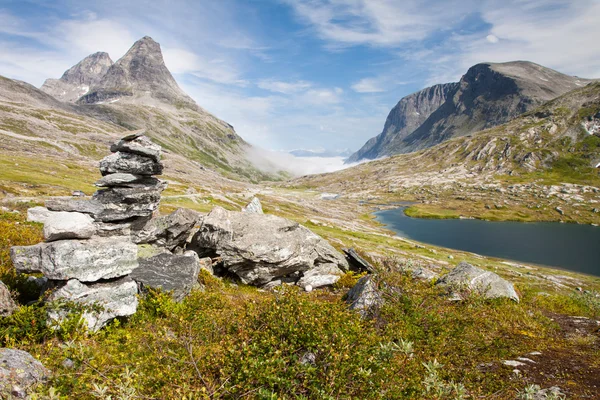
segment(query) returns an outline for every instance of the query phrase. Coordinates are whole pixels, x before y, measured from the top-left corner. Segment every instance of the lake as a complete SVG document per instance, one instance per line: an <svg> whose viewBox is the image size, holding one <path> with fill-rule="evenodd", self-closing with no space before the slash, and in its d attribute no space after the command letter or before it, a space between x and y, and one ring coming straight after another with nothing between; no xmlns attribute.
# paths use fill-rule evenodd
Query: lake
<svg viewBox="0 0 600 400"><path fill-rule="evenodd" d="M495 222L475 220L445 219L447 220L411 218L404 214L404 207L375 213L377 220L403 237L438 246L521 262L537 264L600 276L600 227L584 225L545 222L533 223L511 222Z"/></svg>

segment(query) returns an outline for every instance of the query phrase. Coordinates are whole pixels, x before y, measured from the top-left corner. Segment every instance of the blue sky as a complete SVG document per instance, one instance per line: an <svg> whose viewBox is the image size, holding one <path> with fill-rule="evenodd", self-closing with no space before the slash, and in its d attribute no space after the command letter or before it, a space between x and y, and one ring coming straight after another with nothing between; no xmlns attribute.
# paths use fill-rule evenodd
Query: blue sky
<svg viewBox="0 0 600 400"><path fill-rule="evenodd" d="M328 0L119 0L89 1L0 0L0 75L23 80L39 87L47 77L58 78L68 68L87 55L97 51L107 51L116 62L138 38L149 35L161 44L167 65L180 85L204 108L235 126L239 134L253 144L272 150L311 149L358 149L366 140L380 132L389 111L401 97L430 85L458 80L471 65L486 61L499 62L519 59L533 61L569 74L600 78L600 0L507 0L499 1Z"/></svg>

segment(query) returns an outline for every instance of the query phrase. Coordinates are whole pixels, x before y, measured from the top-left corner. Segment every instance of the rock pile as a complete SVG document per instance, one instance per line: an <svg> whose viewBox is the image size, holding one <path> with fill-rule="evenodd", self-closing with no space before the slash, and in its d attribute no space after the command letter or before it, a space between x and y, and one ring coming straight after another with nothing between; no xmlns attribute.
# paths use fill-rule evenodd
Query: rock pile
<svg viewBox="0 0 600 400"><path fill-rule="evenodd" d="M44 232L45 242L32 246L12 247L11 254L14 266L21 273L43 273L48 280L48 287L55 288L46 300L57 302L66 300L87 305L98 304L104 309L85 312L83 316L90 330L98 330L112 318L134 314L137 308L137 285L129 276L138 266L138 245L132 240L131 231L147 224L160 203L160 195L166 185L153 176L161 173L163 168L160 162L161 148L153 143L141 132L137 132L122 139L111 146L112 154L100 161L100 171L104 177L95 184L103 189L96 192L91 200L77 199L59 199L46 202L47 211L39 208L29 214L44 221ZM66 310L57 309L49 313L50 318L59 321L65 317Z"/></svg>

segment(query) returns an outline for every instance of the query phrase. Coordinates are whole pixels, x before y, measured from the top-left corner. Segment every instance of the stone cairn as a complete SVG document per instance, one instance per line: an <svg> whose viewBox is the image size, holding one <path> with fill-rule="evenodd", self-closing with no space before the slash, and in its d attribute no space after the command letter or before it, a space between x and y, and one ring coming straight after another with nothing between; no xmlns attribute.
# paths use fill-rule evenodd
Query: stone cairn
<svg viewBox="0 0 600 400"><path fill-rule="evenodd" d="M79 199L54 199L46 202L46 208L38 207L30 210L30 215L37 215L37 222L44 222L44 231L45 242L31 246L20 246L11 248L11 258L17 271L23 273L43 273L47 280L44 289L52 289L46 300L56 303L65 300L86 305L96 304L101 306L101 310L85 310L83 317L89 329L95 332L115 317L132 315L136 311L138 286L130 275L139 267L138 248L133 232L144 229L159 205L161 193L167 185L153 176L162 174L163 166L160 161L161 147L151 142L141 131L120 139L110 147L112 154L100 161L100 171L103 177L94 185L102 188L95 193L91 200ZM61 321L67 314L67 310L58 307L49 312L50 320Z"/></svg>

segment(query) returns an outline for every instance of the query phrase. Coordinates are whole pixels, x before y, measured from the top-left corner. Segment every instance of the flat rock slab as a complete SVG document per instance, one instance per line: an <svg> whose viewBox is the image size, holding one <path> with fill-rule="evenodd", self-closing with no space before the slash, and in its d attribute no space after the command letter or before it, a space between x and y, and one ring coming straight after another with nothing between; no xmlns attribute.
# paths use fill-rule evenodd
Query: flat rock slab
<svg viewBox="0 0 600 400"><path fill-rule="evenodd" d="M109 222L126 220L134 218L146 217L150 217L158 207L160 202L161 192L165 189L166 185L162 183L152 187L128 188L112 188L100 190L94 194L93 199L102 205L102 210L96 215L96 219L103 222Z"/></svg>
<svg viewBox="0 0 600 400"><path fill-rule="evenodd" d="M27 212L27 221L32 222L45 223L48 217L50 217L55 212L48 210L46 207L38 206L37 207L29 208Z"/></svg>
<svg viewBox="0 0 600 400"><path fill-rule="evenodd" d="M130 174L126 173L113 173L105 176L96 182L94 185L98 187L129 187L133 188L137 187L154 186L158 185L160 181L156 178L146 176Z"/></svg>
<svg viewBox="0 0 600 400"><path fill-rule="evenodd" d="M192 289L197 283L198 276L200 269L199 261L197 257L186 255L176 255L164 253L145 259L139 259L139 267L131 274L131 278L141 285L141 289L150 288L171 292L173 297L176 301L180 301L189 294Z"/></svg>
<svg viewBox="0 0 600 400"><path fill-rule="evenodd" d="M134 138L126 137L118 141L111 145L110 150L112 152L116 152L131 153L143 156L148 157L157 162L160 161L161 153L161 147L158 145L153 143L148 137L142 135Z"/></svg>
<svg viewBox="0 0 600 400"><path fill-rule="evenodd" d="M11 247L11 257L14 265L18 272L34 273L41 272L50 280L62 280L77 279L83 282L93 282L104 279L111 279L127 275L138 267L137 254L137 245L133 243L127 237L114 237L110 238L98 238L90 240L64 240L47 243L42 243L32 246Z"/></svg>
<svg viewBox="0 0 600 400"><path fill-rule="evenodd" d="M36 360L31 354L21 350L5 348L0 348L0 398L11 398L12 393L16 398L21 397L26 397L27 392L35 385L46 382L50 375L50 371L43 366L40 361Z"/></svg>
<svg viewBox="0 0 600 400"><path fill-rule="evenodd" d="M343 271L348 271L348 264L344 257L322 238L306 228L293 221L271 215L266 215L228 211L220 207L215 207L204 219L201 227L192 240L192 249L197 251L200 256L221 256L224 268L238 276L244 283L260 286L269 282L296 272L304 273L323 264L332 264Z"/></svg>
<svg viewBox="0 0 600 400"><path fill-rule="evenodd" d="M12 298L10 291L2 281L0 281L0 316L4 317L10 315L18 308L16 304Z"/></svg>
<svg viewBox="0 0 600 400"><path fill-rule="evenodd" d="M183 244L188 238L192 229L202 220L203 215L195 211L188 209L179 209L166 216L161 216L150 220L139 230L132 232L132 240L136 243L150 243L166 247L170 249Z"/></svg>
<svg viewBox="0 0 600 400"><path fill-rule="evenodd" d="M65 284L54 291L47 299L50 302L56 302L60 303L61 300L66 300L89 306L94 306L100 309L94 310L90 310L83 313L82 317L86 323L89 330L96 331L100 329L104 326L111 320L117 317L121 317L133 315L136 312L138 303L137 294L137 285L132 279L126 277L121 279L105 283L85 284L75 279L71 279ZM58 323L64 320L68 315L68 311L61 308L55 303L48 313L49 318Z"/></svg>
<svg viewBox="0 0 600 400"><path fill-rule="evenodd" d="M123 173L148 176L162 174L163 169L163 165L152 158L135 154L121 152L117 152L103 158L100 162L100 171L103 176L116 173Z"/></svg>
<svg viewBox="0 0 600 400"><path fill-rule="evenodd" d="M92 218L86 214L74 212L56 212L49 216L46 220L43 231L46 241L52 241L64 239L87 239L92 237L96 231L96 227Z"/></svg>
<svg viewBox="0 0 600 400"><path fill-rule="evenodd" d="M445 286L452 292L454 297L459 298L464 297L459 293L462 289L466 289L470 291L475 291L487 298L500 298L505 297L519 302L519 297L514 288L513 284L502 278L495 273L478 268L465 262L462 262L450 272L439 279L437 283L439 285Z"/></svg>
<svg viewBox="0 0 600 400"><path fill-rule="evenodd" d="M45 202L45 205L48 210L58 212L77 212L82 213L89 214L93 216L97 215L102 212L103 206L100 202L93 200L70 199L61 198L57 199L50 199Z"/></svg>

